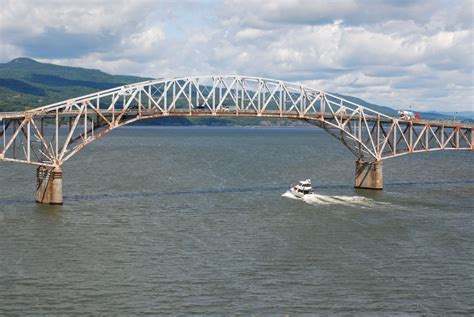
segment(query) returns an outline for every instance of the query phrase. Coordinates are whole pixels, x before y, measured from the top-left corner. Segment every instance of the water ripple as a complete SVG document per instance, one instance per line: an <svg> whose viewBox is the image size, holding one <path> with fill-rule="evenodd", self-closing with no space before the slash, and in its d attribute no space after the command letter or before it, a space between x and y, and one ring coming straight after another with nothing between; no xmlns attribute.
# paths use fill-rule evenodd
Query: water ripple
<svg viewBox="0 0 474 317"><path fill-rule="evenodd" d="M127 198L146 197L174 196L189 195L203 195L229 193L248 193L253 192L257 193L272 192L276 192L285 190L289 187L282 185L278 186L238 187L230 188L213 188L177 191L161 191L145 192L141 191L133 192L102 193L96 194L72 195L64 195L64 201L82 201L101 200ZM406 182L388 182L384 184L385 188L389 187L406 186L418 186L455 185L459 185L474 184L474 179L467 179L465 180L428 181ZM34 202L32 199L20 197L10 197L6 198L0 198L1 204L4 205L29 204ZM354 186L345 184L318 184L314 189L350 189Z"/></svg>

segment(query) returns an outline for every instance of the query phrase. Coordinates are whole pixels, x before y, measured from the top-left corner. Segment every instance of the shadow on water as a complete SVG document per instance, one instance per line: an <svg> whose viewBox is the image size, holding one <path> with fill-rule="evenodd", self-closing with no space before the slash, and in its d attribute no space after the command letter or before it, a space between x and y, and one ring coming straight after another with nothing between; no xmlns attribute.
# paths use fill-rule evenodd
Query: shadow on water
<svg viewBox="0 0 474 317"><path fill-rule="evenodd" d="M58 215L63 211L63 207L62 205L54 204L50 205L48 204L44 204L36 203L37 210L45 214L47 214L53 216Z"/></svg>
<svg viewBox="0 0 474 317"><path fill-rule="evenodd" d="M64 195L64 201L89 201L140 197L138 198L151 197L170 196L193 195L202 195L226 193L244 193L255 192L259 193L270 192L279 192L288 189L288 186L269 186L265 187L249 187L227 188L214 188L180 191L165 191L143 192L128 192L75 195ZM385 183L384 188L403 186L417 187L443 185L457 185L474 184L474 179L469 180L434 181L418 182L397 182ZM0 199L0 205L27 204L34 203L34 200L26 198L8 198L6 199ZM352 189L353 185L341 184L322 185L318 184L315 188L324 189ZM53 205L46 206L38 203L42 210L49 212L55 212L61 210L61 206ZM367 192L373 192L369 190L357 190Z"/></svg>

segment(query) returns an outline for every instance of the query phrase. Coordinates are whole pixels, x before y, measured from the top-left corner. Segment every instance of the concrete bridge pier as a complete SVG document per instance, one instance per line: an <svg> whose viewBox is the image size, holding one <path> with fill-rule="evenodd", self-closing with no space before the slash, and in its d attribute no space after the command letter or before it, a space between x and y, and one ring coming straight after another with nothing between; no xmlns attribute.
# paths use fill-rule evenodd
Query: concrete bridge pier
<svg viewBox="0 0 474 317"><path fill-rule="evenodd" d="M62 169L59 167L55 167L53 168L41 166L37 168L37 185L35 198L37 203L50 204L63 204L62 181Z"/></svg>
<svg viewBox="0 0 474 317"><path fill-rule="evenodd" d="M357 188L383 190L383 182L382 161L368 162L359 159L356 161L355 178L355 183L354 187Z"/></svg>

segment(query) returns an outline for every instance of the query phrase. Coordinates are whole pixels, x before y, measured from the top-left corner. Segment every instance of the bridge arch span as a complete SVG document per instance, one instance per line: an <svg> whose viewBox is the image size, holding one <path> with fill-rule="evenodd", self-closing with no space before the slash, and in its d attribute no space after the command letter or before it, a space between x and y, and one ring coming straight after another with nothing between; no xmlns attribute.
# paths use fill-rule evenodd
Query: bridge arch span
<svg viewBox="0 0 474 317"><path fill-rule="evenodd" d="M157 79L114 88L17 113L0 113L1 128L0 132L3 142L0 160L38 165L44 169L60 169L61 165L88 144L116 128L144 119L170 116L185 117L257 117L305 120L325 130L346 146L357 158L358 170L362 171L366 180L368 174L375 173L373 178L381 174L381 160L412 153L440 150L473 150L473 126L456 123L433 122L421 120L403 120L389 116L327 92L297 84L279 80L256 77L232 75L211 75L204 76Z"/></svg>

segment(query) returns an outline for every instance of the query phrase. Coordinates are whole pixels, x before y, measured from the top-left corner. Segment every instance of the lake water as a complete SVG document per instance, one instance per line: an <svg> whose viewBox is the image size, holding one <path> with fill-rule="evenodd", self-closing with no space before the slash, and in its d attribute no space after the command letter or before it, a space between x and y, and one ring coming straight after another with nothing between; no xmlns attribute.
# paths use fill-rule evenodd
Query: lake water
<svg viewBox="0 0 474 317"><path fill-rule="evenodd" d="M469 152L438 152L405 156L384 162L385 189L379 192L353 189L355 159L349 151L322 130L311 128L126 127L92 143L63 166L65 202L63 206L42 206L34 203L35 167L0 162L0 315L85 314L129 315L144 314L268 314L328 313L364 314L474 314L474 154ZM292 199L286 192L289 184L311 177L317 195L304 200Z"/></svg>

